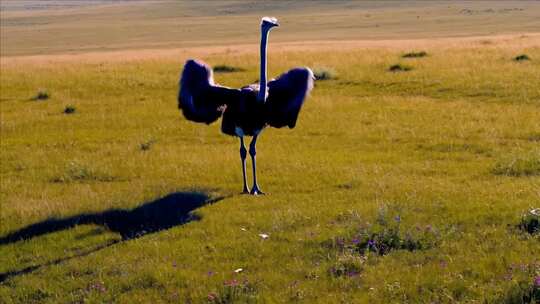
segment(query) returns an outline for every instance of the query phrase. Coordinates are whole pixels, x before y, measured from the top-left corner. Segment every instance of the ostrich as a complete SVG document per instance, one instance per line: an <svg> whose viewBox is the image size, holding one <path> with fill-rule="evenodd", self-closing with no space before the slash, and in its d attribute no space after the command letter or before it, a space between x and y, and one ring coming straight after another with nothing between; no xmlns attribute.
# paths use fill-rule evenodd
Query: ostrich
<svg viewBox="0 0 540 304"><path fill-rule="evenodd" d="M242 167L243 183L243 189L242 193L256 195L264 194L258 186L256 172L256 142L263 129L268 125L277 128L287 126L291 129L295 127L299 112L306 97L313 87L314 76L310 68L295 68L272 80L267 83L266 54L268 35L272 28L279 26L276 18L268 17L263 17L261 21L260 70L259 84L252 84L240 89L227 88L214 83L212 69L201 61L191 59L186 61L180 80L180 88L178 96L179 108L187 119L196 122L210 124L223 116L221 128L222 133L240 138L240 155ZM253 187L249 191L246 173L246 164L247 152L244 142L244 136L253 136L248 149L252 160L253 180Z"/></svg>

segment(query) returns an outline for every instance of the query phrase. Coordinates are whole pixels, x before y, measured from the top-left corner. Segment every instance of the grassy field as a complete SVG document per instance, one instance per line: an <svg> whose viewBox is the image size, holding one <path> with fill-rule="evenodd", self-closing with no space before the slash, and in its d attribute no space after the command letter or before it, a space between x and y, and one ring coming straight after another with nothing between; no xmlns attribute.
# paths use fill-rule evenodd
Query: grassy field
<svg viewBox="0 0 540 304"><path fill-rule="evenodd" d="M53 1L2 0L1 39L0 50L3 56L42 54L59 54L131 49L169 48L257 43L259 34L258 26L261 15L277 15L283 25L278 36L273 34L272 41L277 42L356 40L361 39L375 40L388 39L455 37L538 32L540 27L540 5L535 1L309 1L121 1L88 0L84 1Z"/></svg>
<svg viewBox="0 0 540 304"><path fill-rule="evenodd" d="M257 143L260 186L270 195L256 197L241 195L241 174L237 139L220 134L219 123L207 126L186 121L176 108L177 81L184 60L194 56L211 64L243 68L240 72L215 74L217 82L238 88L258 78L258 48L229 47L173 49L165 52L129 51L115 53L19 57L25 53L37 55L31 42L2 44L2 69L0 85L1 140L0 145L0 303L422 303L535 303L528 298L540 290L533 281L540 276L540 236L520 228L524 215L540 204L540 35L518 33L510 35L434 40L403 36L399 42L342 42L318 47L316 42L288 44L279 34L287 29L286 22L272 34L269 51L269 76L274 77L294 66L308 66L331 74L330 80L318 80L294 130L266 129ZM428 53L424 57L402 58L411 51ZM31 14L64 13L64 8L45 12L37 10ZM53 54L60 50L52 43L45 48ZM513 60L525 53L531 60ZM283 42L273 48L273 39Z"/></svg>

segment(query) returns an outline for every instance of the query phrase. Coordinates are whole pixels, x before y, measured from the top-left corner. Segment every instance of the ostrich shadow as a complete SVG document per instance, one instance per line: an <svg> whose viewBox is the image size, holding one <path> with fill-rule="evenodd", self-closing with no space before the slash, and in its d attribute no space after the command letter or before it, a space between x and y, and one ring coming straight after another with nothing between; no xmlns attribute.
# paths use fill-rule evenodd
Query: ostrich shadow
<svg viewBox="0 0 540 304"><path fill-rule="evenodd" d="M0 245L5 245L55 232L69 229L78 225L91 224L103 226L109 230L120 234L122 239L115 240L69 257L60 258L44 264L32 266L19 270L0 273L0 283L10 277L31 272L45 266L55 265L67 260L77 257L85 256L89 254L108 247L119 242L140 237L147 234L167 229L202 219L199 215L192 213L197 209L208 204L212 204L221 200L226 197L211 198L208 194L201 192L176 192L153 201L147 202L136 208L127 210L123 209L112 209L96 213L86 213L59 219L53 218L29 225L0 238Z"/></svg>

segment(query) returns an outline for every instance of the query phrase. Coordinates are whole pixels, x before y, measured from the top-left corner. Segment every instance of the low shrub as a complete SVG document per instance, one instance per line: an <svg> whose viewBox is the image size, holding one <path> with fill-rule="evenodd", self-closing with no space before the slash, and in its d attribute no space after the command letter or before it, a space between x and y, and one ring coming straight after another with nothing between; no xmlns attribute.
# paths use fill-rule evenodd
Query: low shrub
<svg viewBox="0 0 540 304"><path fill-rule="evenodd" d="M337 74L334 69L326 67L316 67L318 68L314 68L313 72L315 79L319 81L324 80L328 80L337 79Z"/></svg>
<svg viewBox="0 0 540 304"><path fill-rule="evenodd" d="M438 230L429 225L423 227L417 226L411 229L404 229L401 225L401 217L398 213L390 216L386 209L381 209L375 223L360 228L348 238L339 237L333 240L332 245L337 248L342 252L354 252L363 256L372 253L379 255L385 255L395 250L406 250L411 251L428 249L437 245L440 238Z"/></svg>
<svg viewBox="0 0 540 304"><path fill-rule="evenodd" d="M50 94L47 90L41 89L43 90L39 90L34 97L31 98L31 100L38 101L43 101L48 99L52 96Z"/></svg>
<svg viewBox="0 0 540 304"><path fill-rule="evenodd" d="M366 260L365 256L360 256L356 254L352 254L350 252L345 254L339 255L336 260L330 268L329 272L331 276L336 277L353 277L359 275L363 271Z"/></svg>
<svg viewBox="0 0 540 304"><path fill-rule="evenodd" d="M403 72L412 70L412 67L404 65L398 64L394 64L389 67L388 71L393 72Z"/></svg>
<svg viewBox="0 0 540 304"><path fill-rule="evenodd" d="M156 141L155 139L151 139L149 140L144 142L139 145L140 149L140 150L145 151L149 150Z"/></svg>
<svg viewBox="0 0 540 304"><path fill-rule="evenodd" d="M526 232L530 234L536 234L540 233L540 208L535 208L537 209L532 209L522 215L521 221L518 226L521 230Z"/></svg>
<svg viewBox="0 0 540 304"><path fill-rule="evenodd" d="M515 57L514 56L514 61L527 61L531 60L529 56L525 54L520 54L522 55L519 55Z"/></svg>
<svg viewBox="0 0 540 304"><path fill-rule="evenodd" d="M540 303L540 276L536 276L531 283L524 281L518 281L513 284L512 287L507 290L505 294L497 303L518 304L535 304Z"/></svg>
<svg viewBox="0 0 540 304"><path fill-rule="evenodd" d="M217 65L213 67L213 71L216 73L226 73L239 72L244 71L244 69L237 67L230 66L226 65Z"/></svg>
<svg viewBox="0 0 540 304"><path fill-rule="evenodd" d="M414 51L412 52L406 53L402 55L402 58L417 58L426 57L428 55L427 52L423 51L415 52Z"/></svg>
<svg viewBox="0 0 540 304"><path fill-rule="evenodd" d="M69 105L65 107L63 113L66 114L72 114L76 112L76 108L74 106L70 105Z"/></svg>

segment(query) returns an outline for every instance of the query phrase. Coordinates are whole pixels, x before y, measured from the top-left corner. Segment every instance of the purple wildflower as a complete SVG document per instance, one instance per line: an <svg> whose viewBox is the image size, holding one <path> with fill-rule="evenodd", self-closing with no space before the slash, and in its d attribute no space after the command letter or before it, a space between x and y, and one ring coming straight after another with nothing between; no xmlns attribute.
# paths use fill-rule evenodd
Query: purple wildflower
<svg viewBox="0 0 540 304"><path fill-rule="evenodd" d="M394 219L395 219L396 222L400 222L401 218L398 214Z"/></svg>
<svg viewBox="0 0 540 304"><path fill-rule="evenodd" d="M354 244L358 244L360 241L360 240L356 238L352 240L353 245Z"/></svg>
<svg viewBox="0 0 540 304"><path fill-rule="evenodd" d="M107 289L106 288L103 282L97 282L92 284L91 284L88 289L90 290L94 290L98 291L102 293L106 292Z"/></svg>
<svg viewBox="0 0 540 304"><path fill-rule="evenodd" d="M540 276L537 276L534 281L534 283L535 287L536 287L540 288Z"/></svg>
<svg viewBox="0 0 540 304"><path fill-rule="evenodd" d="M348 272L347 275L347 276L351 277L358 276L359 274L359 272L354 270L352 270Z"/></svg>

